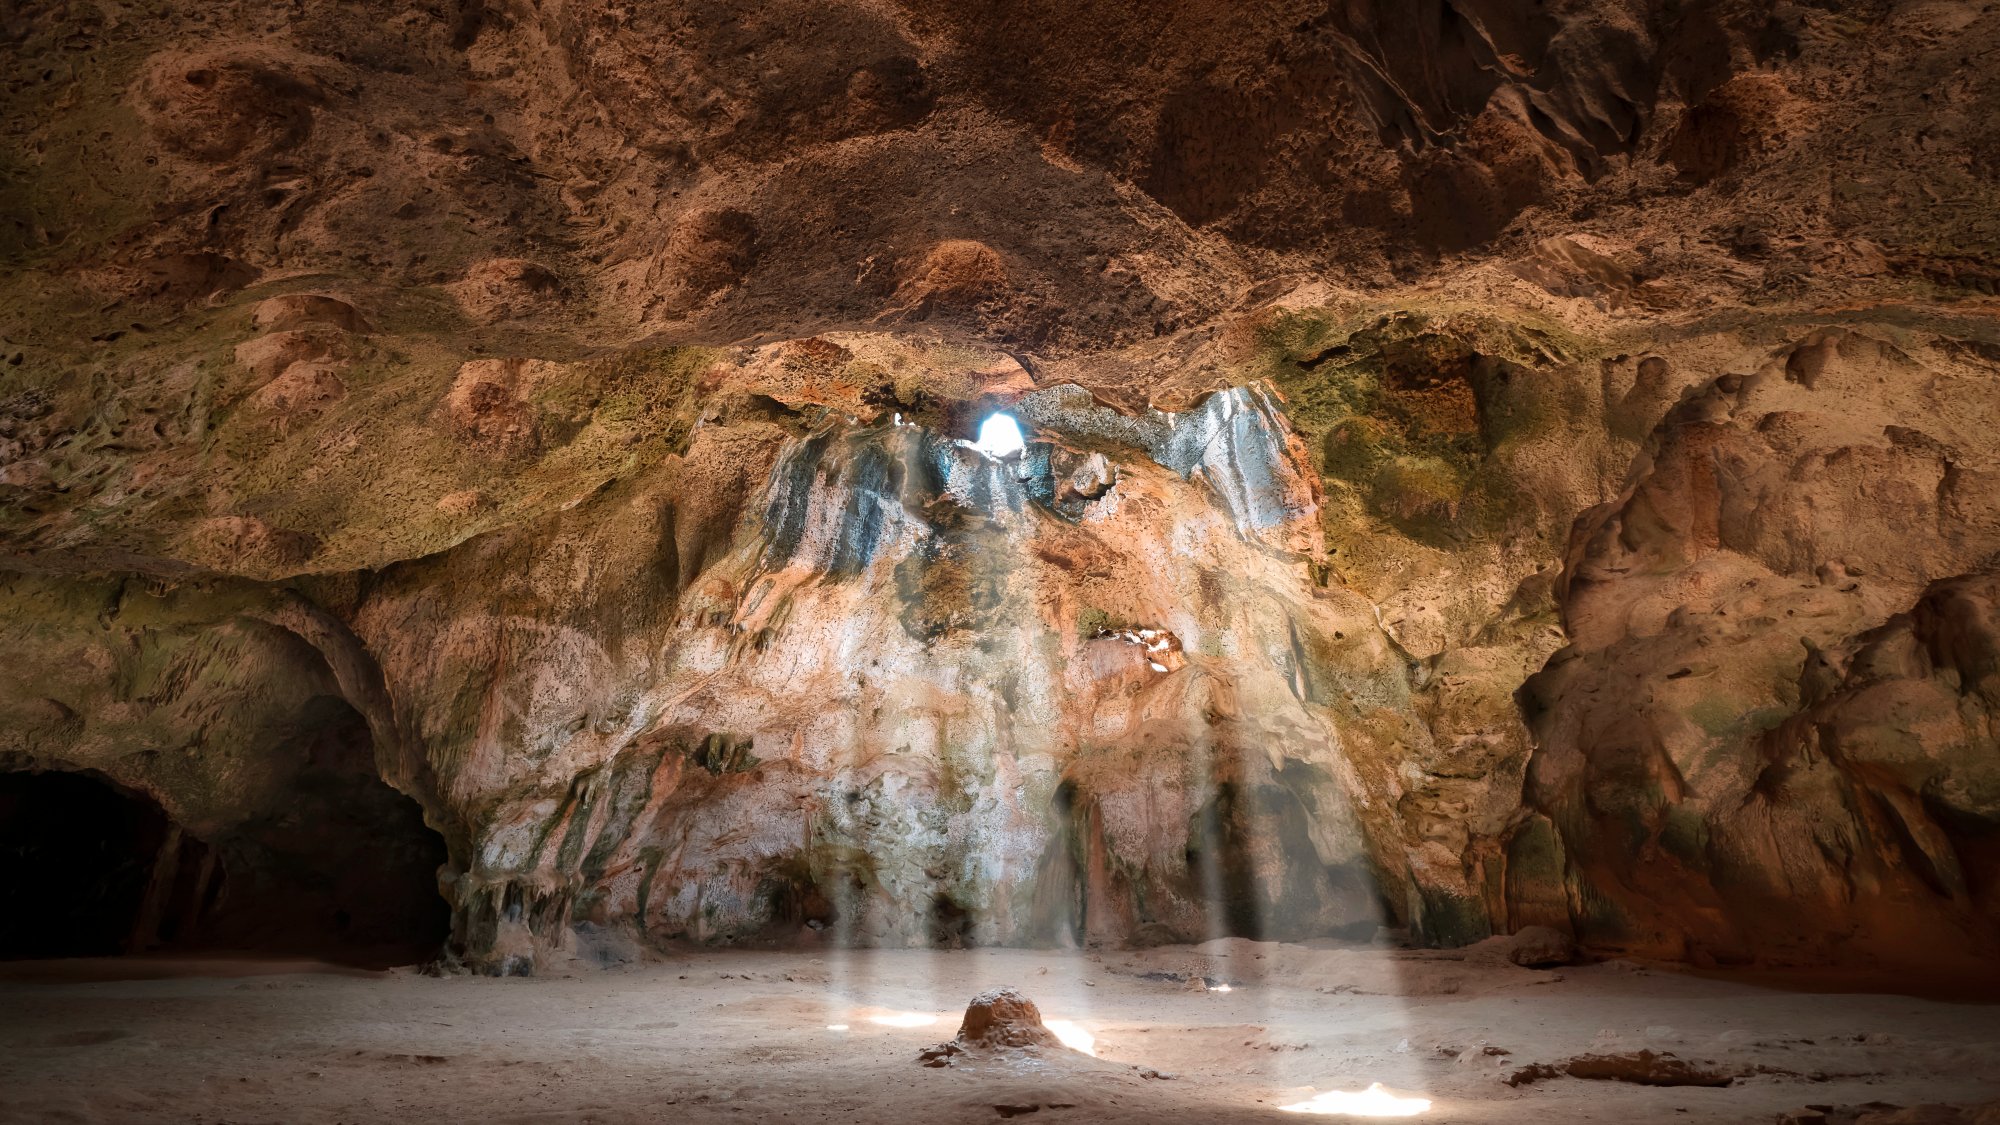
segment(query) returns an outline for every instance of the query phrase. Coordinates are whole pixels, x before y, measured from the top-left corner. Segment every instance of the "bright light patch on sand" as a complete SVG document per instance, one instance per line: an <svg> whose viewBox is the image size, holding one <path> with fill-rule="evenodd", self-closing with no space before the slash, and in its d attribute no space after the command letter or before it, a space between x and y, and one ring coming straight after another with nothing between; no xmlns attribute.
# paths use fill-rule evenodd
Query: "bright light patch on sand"
<svg viewBox="0 0 2000 1125"><path fill-rule="evenodd" d="M849 1030L849 1025L843 1023L841 1024L831 1024L826 1026L826 1030L830 1031L841 1032Z"/></svg>
<svg viewBox="0 0 2000 1125"><path fill-rule="evenodd" d="M1415 1116L1426 1112L1431 1106L1430 1099L1398 1096L1387 1091L1377 1082L1360 1092L1326 1091L1306 1101L1280 1107L1285 1112L1322 1115L1342 1115L1356 1117L1402 1117Z"/></svg>
<svg viewBox="0 0 2000 1125"><path fill-rule="evenodd" d="M1024 438L1016 420L1006 413L996 413L987 417L982 423L974 448L991 458L1002 459L1020 454L1025 448Z"/></svg>
<svg viewBox="0 0 2000 1125"><path fill-rule="evenodd" d="M1065 1047L1083 1054L1095 1057L1095 1040L1093 1035L1073 1021L1060 1019L1044 1019L1044 1025Z"/></svg>
<svg viewBox="0 0 2000 1125"><path fill-rule="evenodd" d="M900 1028L913 1028L930 1026L938 1022L939 1017L934 1014L911 1012L889 1012L868 1017L869 1021L877 1025Z"/></svg>
<svg viewBox="0 0 2000 1125"><path fill-rule="evenodd" d="M1210 987L1208 991L1215 992L1221 992L1225 993L1233 991L1232 987L1226 982Z"/></svg>

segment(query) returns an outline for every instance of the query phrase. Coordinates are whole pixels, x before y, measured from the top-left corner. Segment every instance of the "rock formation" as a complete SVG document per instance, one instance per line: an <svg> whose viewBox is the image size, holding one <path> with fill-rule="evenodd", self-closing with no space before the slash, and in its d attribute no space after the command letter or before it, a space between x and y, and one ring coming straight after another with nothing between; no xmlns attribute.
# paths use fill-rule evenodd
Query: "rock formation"
<svg viewBox="0 0 2000 1125"><path fill-rule="evenodd" d="M604 938L968 945L1372 936L1383 925L1437 945L1546 926L1592 950L1724 964L1985 965L2000 942L1999 624L2000 368L1997 13L1973 2L1813 5L1744 0L1085 4L308 0L290 8L24 5L1 15L0 162L0 767L93 776L235 864L201 925L286 902L340 930L333 872L374 864L397 881L450 904L452 958L493 971L526 971ZM1027 451L996 461L966 441L995 409L1020 419ZM394 859L343 851L362 816Z"/></svg>
<svg viewBox="0 0 2000 1125"><path fill-rule="evenodd" d="M1014 988L1001 988L979 994L968 1005L958 1033L952 1040L921 1052L919 1061L930 1067L950 1066L956 1060L973 1058L994 1053L1056 1049L1061 1045L1055 1034L1044 1025L1038 1005Z"/></svg>

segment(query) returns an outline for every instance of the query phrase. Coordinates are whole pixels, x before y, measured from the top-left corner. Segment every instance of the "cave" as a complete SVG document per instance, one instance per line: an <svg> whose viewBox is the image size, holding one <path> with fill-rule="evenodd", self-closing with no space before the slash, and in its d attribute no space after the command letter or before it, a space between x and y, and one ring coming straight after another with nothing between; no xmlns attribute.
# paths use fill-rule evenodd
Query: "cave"
<svg viewBox="0 0 2000 1125"><path fill-rule="evenodd" d="M0 891L6 905L0 931L0 959L202 956L300 957L353 966L385 966L423 961L443 953L450 931L450 907L437 891L436 872L447 861L444 841L424 825L418 804L367 774L339 768L323 749L368 742L351 709L334 704L334 722L315 739L323 754L300 778L283 814L236 823L203 839L176 823L153 797L91 773L47 771L0 772Z"/></svg>
<svg viewBox="0 0 2000 1125"><path fill-rule="evenodd" d="M1987 0L302 0L294 4L16 3L0 24L0 1122L378 1121L1254 1123L1296 1120L1971 1125L2000 1121L2000 75L2000 7Z"/></svg>
<svg viewBox="0 0 2000 1125"><path fill-rule="evenodd" d="M335 963L368 967L422 963L443 955L450 933L450 905L439 888L439 873L449 863L445 838L426 824L421 804L382 781L375 768L372 737L364 717L344 700L323 696L308 700L296 717L296 727L272 754L297 766L268 808L218 830L204 845L216 851L216 881L182 944L230 951L321 958Z"/></svg>
<svg viewBox="0 0 2000 1125"><path fill-rule="evenodd" d="M142 795L123 792L101 779L70 773L0 773L0 925L0 958L115 956L148 946L153 935L170 939L186 919L180 912L159 916L158 925L142 926L164 851L171 842L178 861L181 841L170 839L170 822L157 805Z"/></svg>

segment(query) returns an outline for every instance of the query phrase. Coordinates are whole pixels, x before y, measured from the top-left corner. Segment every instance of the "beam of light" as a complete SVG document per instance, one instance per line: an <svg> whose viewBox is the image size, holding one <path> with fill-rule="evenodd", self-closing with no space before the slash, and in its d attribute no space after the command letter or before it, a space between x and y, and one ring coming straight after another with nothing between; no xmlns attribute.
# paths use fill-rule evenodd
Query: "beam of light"
<svg viewBox="0 0 2000 1125"><path fill-rule="evenodd" d="M1226 982L1208 988L1209 992L1220 992L1225 993L1233 991L1232 987Z"/></svg>
<svg viewBox="0 0 2000 1125"><path fill-rule="evenodd" d="M913 1028L930 1026L939 1022L939 1017L934 1014L911 1012L889 1012L868 1017L869 1022L882 1026L901 1028Z"/></svg>
<svg viewBox="0 0 2000 1125"><path fill-rule="evenodd" d="M982 423L974 448L989 457L998 460L1018 455L1025 450L1025 442L1018 424L1014 418L1004 413L995 413L987 417Z"/></svg>
<svg viewBox="0 0 2000 1125"><path fill-rule="evenodd" d="M1398 1096L1387 1091L1378 1083L1373 1083L1364 1092L1330 1091L1321 1093L1306 1101L1280 1107L1283 1112L1323 1115L1340 1115L1356 1117L1401 1117L1416 1116L1429 1110L1432 1101L1425 1098Z"/></svg>
<svg viewBox="0 0 2000 1125"><path fill-rule="evenodd" d="M826 1031L843 1032L849 1030L849 1025L844 1023L838 1023L836 1024L830 1024L826 1026Z"/></svg>
<svg viewBox="0 0 2000 1125"><path fill-rule="evenodd" d="M1087 1056L1096 1057L1094 1036L1073 1021L1061 1019L1044 1019L1043 1024L1059 1041L1063 1046Z"/></svg>

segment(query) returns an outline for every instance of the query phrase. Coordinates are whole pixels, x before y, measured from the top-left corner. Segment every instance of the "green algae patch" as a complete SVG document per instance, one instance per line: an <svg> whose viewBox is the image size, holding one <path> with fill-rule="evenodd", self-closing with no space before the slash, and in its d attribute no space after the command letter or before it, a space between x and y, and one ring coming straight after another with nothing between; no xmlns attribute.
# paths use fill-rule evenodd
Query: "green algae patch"
<svg viewBox="0 0 2000 1125"><path fill-rule="evenodd" d="M186 563L261 577L370 568L438 552L471 536L571 506L686 449L699 415L699 380L717 354L704 348L636 348L572 363L545 365L518 409L539 439L530 457L500 457L473 446L447 422L442 405L466 357L453 342L427 336L381 337L311 325L293 335L311 343L306 360L324 367L323 392L300 406L264 393L235 350L254 338L249 309L266 293L245 293L227 308L163 310L161 318L54 351L31 348L25 362L0 366L0 409L41 467L42 479L10 486L0 531L23 550L75 548ZM0 309L66 324L80 316L82 293L59 287L31 295L19 284L0 290Z"/></svg>
<svg viewBox="0 0 2000 1125"><path fill-rule="evenodd" d="M1466 310L1444 308L1346 311L1322 309L1282 311L1259 328L1252 366L1284 394L1292 421L1306 437L1329 491L1354 495L1371 515L1418 541L1441 547L1506 526L1518 519L1521 500L1503 472L1484 471L1510 447L1550 432L1582 404L1569 402L1562 382L1541 377L1541 368L1576 363L1592 349L1554 325L1506 320Z"/></svg>
<svg viewBox="0 0 2000 1125"><path fill-rule="evenodd" d="M1492 935L1492 924L1484 902L1472 897L1434 888L1418 888L1413 893L1413 907L1410 927L1413 939L1421 946L1455 948L1472 944Z"/></svg>

